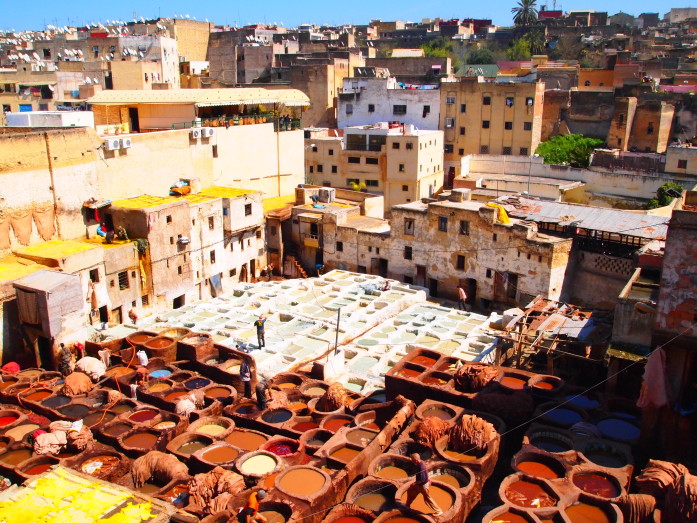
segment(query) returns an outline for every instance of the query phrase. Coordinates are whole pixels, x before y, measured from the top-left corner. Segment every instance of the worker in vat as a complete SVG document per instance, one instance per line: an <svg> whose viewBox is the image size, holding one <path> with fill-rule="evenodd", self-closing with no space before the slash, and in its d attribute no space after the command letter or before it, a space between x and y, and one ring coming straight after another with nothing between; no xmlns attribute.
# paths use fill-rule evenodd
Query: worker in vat
<svg viewBox="0 0 697 523"><path fill-rule="evenodd" d="M68 376L72 371L72 365L73 357L72 353L68 347L66 347L64 343L60 343L60 350L58 356L59 366L59 370L64 377Z"/></svg>
<svg viewBox="0 0 697 523"><path fill-rule="evenodd" d="M408 508L420 493L426 505L433 512L432 516L441 516L443 512L432 497L429 490L430 480L426 465L418 453L412 453L411 459L417 470L415 477L415 481L409 488L406 493L406 499L405 504Z"/></svg>
<svg viewBox="0 0 697 523"><path fill-rule="evenodd" d="M263 377L258 382L255 388L256 397L257 401L257 407L259 411L267 409L267 393L269 385L268 381Z"/></svg>
<svg viewBox="0 0 697 523"><path fill-rule="evenodd" d="M247 359L243 359L243 360L240 366L239 375L244 387L244 396L251 399L252 397L252 393L251 382L252 372L250 364Z"/></svg>
<svg viewBox="0 0 697 523"><path fill-rule="evenodd" d="M267 319L264 315L260 315L254 323L255 328L256 326L258 344L259 348L265 347L265 323Z"/></svg>
<svg viewBox="0 0 697 523"><path fill-rule="evenodd" d="M266 523L267 519L259 513L259 502L265 499L267 494L265 490L261 489L256 492L252 492L249 497L246 504L240 512L240 516L239 520L243 523Z"/></svg>

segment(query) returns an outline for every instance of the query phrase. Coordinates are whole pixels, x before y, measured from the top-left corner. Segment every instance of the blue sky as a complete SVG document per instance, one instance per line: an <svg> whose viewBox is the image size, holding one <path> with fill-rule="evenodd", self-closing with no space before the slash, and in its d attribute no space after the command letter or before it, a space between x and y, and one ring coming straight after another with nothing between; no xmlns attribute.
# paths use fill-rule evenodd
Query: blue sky
<svg viewBox="0 0 697 523"><path fill-rule="evenodd" d="M200 1L164 0L135 2L130 0L111 2L103 0L70 0L63 2L39 0L28 3L15 0L0 0L0 29L42 29L45 24L66 25L82 25L87 22L110 19L133 20L133 14L147 18L177 14L187 14L200 20L207 18L217 24L282 23L286 26L292 26L302 23L332 24L349 23L367 23L370 19L419 21L423 18L492 18L497 25L511 24L510 8L515 4L514 0L503 0L468 2L437 0L414 2L407 0L354 0L350 1L324 0L268 0L262 1L208 0ZM560 5L565 11L583 9L607 10L612 5L609 14L613 14L621 10L636 16L642 12L655 12L656 4L647 0L621 0L609 3L598 0L568 0ZM661 16L670 8L662 5ZM545 2L538 0L538 5ZM547 4L552 8L552 1Z"/></svg>

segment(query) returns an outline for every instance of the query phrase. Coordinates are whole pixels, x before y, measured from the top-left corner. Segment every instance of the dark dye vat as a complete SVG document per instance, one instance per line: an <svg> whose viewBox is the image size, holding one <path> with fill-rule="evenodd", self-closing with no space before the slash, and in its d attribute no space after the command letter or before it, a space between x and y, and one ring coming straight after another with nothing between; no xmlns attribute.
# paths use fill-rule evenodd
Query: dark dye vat
<svg viewBox="0 0 697 523"><path fill-rule="evenodd" d="M118 423L111 426L104 430L105 434L115 437L120 435L128 431L133 428L131 425L123 423Z"/></svg>
<svg viewBox="0 0 697 523"><path fill-rule="evenodd" d="M571 446L566 443L563 440L551 437L540 436L532 439L531 442L533 445L543 450L553 453L558 453L565 452L571 450Z"/></svg>
<svg viewBox="0 0 697 523"><path fill-rule="evenodd" d="M598 465L611 468L621 468L627 465L627 462L625 458L619 454L607 450L599 449L593 449L591 450L585 450L583 453L590 461Z"/></svg>
<svg viewBox="0 0 697 523"><path fill-rule="evenodd" d="M601 433L608 438L621 441L633 441L639 438L640 433L640 429L636 426L624 420L616 418L610 418L599 421L597 425Z"/></svg>
<svg viewBox="0 0 697 523"><path fill-rule="evenodd" d="M372 403L381 403L386 402L386 393L382 392L378 392L378 393L371 394L367 399L366 401Z"/></svg>
<svg viewBox="0 0 697 523"><path fill-rule="evenodd" d="M130 415L128 419L135 422L140 423L150 420L157 416L159 414L156 410L144 409L146 410L141 410L134 413Z"/></svg>
<svg viewBox="0 0 697 523"><path fill-rule="evenodd" d="M189 389L198 389L207 386L212 382L210 380L203 378L194 378L184 383L184 386Z"/></svg>
<svg viewBox="0 0 697 523"><path fill-rule="evenodd" d="M114 419L116 415L111 412L96 411L89 414L84 418L84 424L90 427L99 424L104 424L109 422Z"/></svg>
<svg viewBox="0 0 697 523"><path fill-rule="evenodd" d="M282 409L277 409L279 410L268 411L262 414L262 419L268 423L282 423L289 420L293 415L291 411Z"/></svg>
<svg viewBox="0 0 697 523"><path fill-rule="evenodd" d="M272 453L278 456L285 456L290 455L296 452L296 449L292 448L290 445L286 444L279 443L270 446L267 450Z"/></svg>
<svg viewBox="0 0 697 523"><path fill-rule="evenodd" d="M197 451L206 447L208 443L204 441L194 440L181 445L177 450L177 452L186 455L190 455Z"/></svg>
<svg viewBox="0 0 697 523"><path fill-rule="evenodd" d="M233 409L236 413L243 414L250 414L256 411L256 405L251 403L245 403L247 404L242 404L238 406Z"/></svg>
<svg viewBox="0 0 697 523"><path fill-rule="evenodd" d="M575 411L570 409L560 408L556 408L544 414L544 418L562 425L566 426L570 426L578 422L582 421L582 417L579 413Z"/></svg>
<svg viewBox="0 0 697 523"><path fill-rule="evenodd" d="M72 400L68 396L62 395L58 395L46 399L41 403L46 407L55 409L62 406L67 404Z"/></svg>
<svg viewBox="0 0 697 523"><path fill-rule="evenodd" d="M592 409L596 408L600 405L598 401L583 395L575 395L573 396L566 396L565 400L566 399L569 404L582 408Z"/></svg>
<svg viewBox="0 0 697 523"><path fill-rule="evenodd" d="M346 436L347 441L360 445L365 446L377 436L377 433L369 430L365 430L362 428L352 430L347 433Z"/></svg>
<svg viewBox="0 0 697 523"><path fill-rule="evenodd" d="M32 457L32 451L28 449L17 449L8 451L0 456L0 461L10 466L16 466L21 462L31 457Z"/></svg>
<svg viewBox="0 0 697 523"><path fill-rule="evenodd" d="M67 405L58 409L60 413L67 417L76 418L83 418L91 410L87 405L77 404L73 404L71 405Z"/></svg>

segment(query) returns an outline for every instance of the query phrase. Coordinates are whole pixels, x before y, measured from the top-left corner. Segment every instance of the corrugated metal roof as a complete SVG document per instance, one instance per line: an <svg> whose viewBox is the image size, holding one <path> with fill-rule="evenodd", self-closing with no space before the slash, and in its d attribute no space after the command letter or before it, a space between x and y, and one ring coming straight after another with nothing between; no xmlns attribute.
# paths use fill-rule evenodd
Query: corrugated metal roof
<svg viewBox="0 0 697 523"><path fill-rule="evenodd" d="M667 232L668 217L650 215L640 212L613 209L574 204L530 199L509 196L495 200L504 206L509 215L517 218L536 222L555 223L562 226L573 225L579 228L653 239L665 239Z"/></svg>
<svg viewBox="0 0 697 523"><path fill-rule="evenodd" d="M309 97L300 91L295 89L230 88L228 89L184 89L162 90L102 90L86 101L90 104L95 105L155 104L193 104L199 106L236 105L253 104L272 104L279 103L289 106L310 106Z"/></svg>

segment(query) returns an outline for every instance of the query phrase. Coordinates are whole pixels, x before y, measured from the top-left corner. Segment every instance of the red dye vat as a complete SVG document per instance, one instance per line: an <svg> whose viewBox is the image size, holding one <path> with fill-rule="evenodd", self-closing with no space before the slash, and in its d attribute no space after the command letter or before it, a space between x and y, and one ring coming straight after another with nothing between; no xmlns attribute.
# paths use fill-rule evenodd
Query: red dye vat
<svg viewBox="0 0 697 523"><path fill-rule="evenodd" d="M27 475L35 475L40 474L44 472L49 469L52 465L52 463L44 463L42 464L36 465L27 469L22 472Z"/></svg>
<svg viewBox="0 0 697 523"><path fill-rule="evenodd" d="M505 375L501 381L501 385L505 386L511 389L517 389L515 390L523 389L527 382L524 380L516 377Z"/></svg>
<svg viewBox="0 0 697 523"><path fill-rule="evenodd" d="M293 426L292 429L299 432L305 432L309 430L315 429L319 427L319 425L315 423L311 422L302 422Z"/></svg>
<svg viewBox="0 0 697 523"><path fill-rule="evenodd" d="M19 418L16 416L7 415L9 416L4 416L0 417L0 426L5 426L16 421Z"/></svg>
<svg viewBox="0 0 697 523"><path fill-rule="evenodd" d="M396 375L401 377L405 377L406 378L419 376L422 372L423 371L407 368L403 368L397 372Z"/></svg>
<svg viewBox="0 0 697 523"><path fill-rule="evenodd" d="M536 388L548 390L552 390L555 386L553 384L545 381L541 381L534 384L535 389Z"/></svg>
<svg viewBox="0 0 697 523"><path fill-rule="evenodd" d="M605 498L614 498L618 496L620 492L616 485L609 479L601 474L593 473L575 474L572 481L576 486L585 492Z"/></svg>
<svg viewBox="0 0 697 523"><path fill-rule="evenodd" d="M294 453L294 451L289 445L283 444L274 444L268 448L268 451L278 456L286 456Z"/></svg>
<svg viewBox="0 0 697 523"><path fill-rule="evenodd" d="M430 367L434 365L436 363L437 359L423 355L419 355L410 360L412 363L421 365L426 367Z"/></svg>
<svg viewBox="0 0 697 523"><path fill-rule="evenodd" d="M344 426L351 423L351 420L343 419L333 419L328 421L324 424L324 428L329 431L335 432Z"/></svg>
<svg viewBox="0 0 697 523"><path fill-rule="evenodd" d="M555 479L560 476L551 468L541 462L533 461L523 461L517 464L517 468L521 471L533 476L548 479Z"/></svg>
<svg viewBox="0 0 697 523"><path fill-rule="evenodd" d="M142 422L150 420L157 416L158 412L153 410L142 410L136 412L129 416L129 419L135 422Z"/></svg>
<svg viewBox="0 0 697 523"><path fill-rule="evenodd" d="M517 505L528 508L552 507L556 505L557 500L548 494L539 484L527 481L521 480L510 484L504 493L508 500Z"/></svg>

